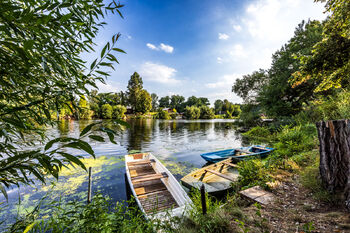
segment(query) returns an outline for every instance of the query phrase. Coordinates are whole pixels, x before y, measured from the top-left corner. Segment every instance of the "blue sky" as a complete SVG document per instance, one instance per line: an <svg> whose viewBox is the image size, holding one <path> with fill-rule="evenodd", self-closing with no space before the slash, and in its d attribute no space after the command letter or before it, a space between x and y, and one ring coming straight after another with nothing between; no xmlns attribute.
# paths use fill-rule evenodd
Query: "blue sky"
<svg viewBox="0 0 350 233"><path fill-rule="evenodd" d="M188 97L192 95L209 98L212 104L216 99L227 99L238 104L242 100L230 91L234 80L259 68L268 68L271 62L271 55L292 37L295 27L304 19L317 19L321 20L325 18L323 5L314 3L313 0L242 0L190 0L186 1L162 0L130 0L120 2L126 6L121 9L124 19L116 15L109 15L106 19L107 25L100 33L96 41L98 46L97 50L109 40L114 33L120 32L122 36L118 46L127 52L127 54L116 54L120 62L107 81L107 85L99 84L100 92L126 90L127 83L131 75L136 71L142 76L145 89L151 93L155 93L159 96L178 94ZM87 60L91 61L94 57L87 54Z"/></svg>

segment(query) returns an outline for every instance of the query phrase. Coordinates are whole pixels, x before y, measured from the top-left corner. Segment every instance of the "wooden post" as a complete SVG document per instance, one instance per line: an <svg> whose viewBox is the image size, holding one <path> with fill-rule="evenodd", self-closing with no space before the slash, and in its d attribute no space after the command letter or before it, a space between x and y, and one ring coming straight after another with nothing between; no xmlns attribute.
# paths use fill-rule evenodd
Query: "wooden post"
<svg viewBox="0 0 350 233"><path fill-rule="evenodd" d="M340 193L344 194L345 199L345 204L350 211L350 170L349 172L350 164L350 124L349 120L333 120L335 121L319 122L316 124L318 132L318 136L320 144L320 166L319 168L322 181L326 189L332 193Z"/></svg>
<svg viewBox="0 0 350 233"><path fill-rule="evenodd" d="M203 183L200 189L201 195L201 199L202 209L203 215L206 215L207 211L206 199L205 192L205 187Z"/></svg>
<svg viewBox="0 0 350 233"><path fill-rule="evenodd" d="M92 187L92 169L93 168L89 167L89 174L88 178L89 176L88 185L88 197L87 202L88 204L91 203L91 199Z"/></svg>

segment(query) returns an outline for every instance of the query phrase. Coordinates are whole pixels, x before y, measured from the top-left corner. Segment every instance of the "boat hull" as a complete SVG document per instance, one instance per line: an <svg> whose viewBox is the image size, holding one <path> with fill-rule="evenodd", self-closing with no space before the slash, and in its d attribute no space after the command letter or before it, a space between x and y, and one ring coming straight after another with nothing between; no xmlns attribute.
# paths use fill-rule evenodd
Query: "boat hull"
<svg viewBox="0 0 350 233"><path fill-rule="evenodd" d="M238 149L230 149L212 152L206 153L201 154L200 156L204 159L209 162L214 163L224 160L230 157L234 158L234 161L237 162L243 160L251 159L256 158L265 158L270 152L274 150L273 148L268 147L264 147L257 145L253 145L255 146L236 148ZM251 153L239 153L237 152L242 152L246 151Z"/></svg>

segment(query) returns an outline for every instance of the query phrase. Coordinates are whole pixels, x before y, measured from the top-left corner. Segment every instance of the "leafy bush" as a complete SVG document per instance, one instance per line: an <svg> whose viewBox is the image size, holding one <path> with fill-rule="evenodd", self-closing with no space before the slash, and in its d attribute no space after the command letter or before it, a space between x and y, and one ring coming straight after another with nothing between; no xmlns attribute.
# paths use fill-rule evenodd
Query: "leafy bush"
<svg viewBox="0 0 350 233"><path fill-rule="evenodd" d="M176 112L170 114L171 119L176 119L177 115L178 116Z"/></svg>
<svg viewBox="0 0 350 233"><path fill-rule="evenodd" d="M113 110L112 106L108 104L104 104L103 106L102 104L101 110L101 114L103 119L111 119L113 114Z"/></svg>
<svg viewBox="0 0 350 233"><path fill-rule="evenodd" d="M113 118L116 119L123 119L125 117L126 107L121 105L116 105L112 107L113 111Z"/></svg>
<svg viewBox="0 0 350 233"><path fill-rule="evenodd" d="M250 139L254 139L260 141L267 141L271 139L272 135L270 131L266 127L256 126L249 130L248 132L242 133L242 135L249 138Z"/></svg>
<svg viewBox="0 0 350 233"><path fill-rule="evenodd" d="M308 151L314 148L316 143L315 141L316 133L316 129L315 125L310 124L306 125L301 126L301 125L293 127L287 126L282 127L282 129L276 136L278 141L275 145L276 153L282 157L290 157L297 154L301 152Z"/></svg>
<svg viewBox="0 0 350 233"><path fill-rule="evenodd" d="M200 115L200 108L193 106L189 107L188 105L185 109L185 110L184 114L187 119L199 119Z"/></svg>
<svg viewBox="0 0 350 233"><path fill-rule="evenodd" d="M101 232L105 233L114 232L154 232L154 225L152 221L145 221L143 216L135 204L127 206L123 203L117 202L115 207L113 208L109 198L100 194L98 194L93 197L91 204L86 204L86 202L69 202L65 204L53 202L48 206L52 209L52 213L47 218L39 219L40 208L36 208L33 212L19 220L8 229L8 232L22 232L27 229L31 232L50 232L54 233L67 232Z"/></svg>
<svg viewBox="0 0 350 233"><path fill-rule="evenodd" d="M311 104L304 108L304 111L301 112L292 118L299 124L312 123L323 120L350 119L350 90L343 90L332 96L330 95L326 97L313 101Z"/></svg>
<svg viewBox="0 0 350 233"><path fill-rule="evenodd" d="M262 186L263 187L267 187L266 183L270 181L271 181L272 177L269 175L268 171L268 167L263 164L260 159L255 159L257 160L252 160L242 161L237 164L241 167L237 170L239 171L238 183L241 187L246 188L252 187L258 185Z"/></svg>
<svg viewBox="0 0 350 233"><path fill-rule="evenodd" d="M169 229L165 229L165 232L202 232L217 233L232 232L230 224L230 218L224 208L221 208L222 203L211 197L206 192L207 208L207 215L202 215L201 196L199 190L195 189L191 194L192 194L193 205L191 210L189 210L189 218L180 218L176 228Z"/></svg>
<svg viewBox="0 0 350 233"><path fill-rule="evenodd" d="M215 118L215 115L213 109L208 107L209 106L201 106L200 109L200 119L211 119Z"/></svg>
<svg viewBox="0 0 350 233"><path fill-rule="evenodd" d="M169 115L168 111L163 110L159 110L156 117L158 119L163 119L167 120L170 119L170 115Z"/></svg>

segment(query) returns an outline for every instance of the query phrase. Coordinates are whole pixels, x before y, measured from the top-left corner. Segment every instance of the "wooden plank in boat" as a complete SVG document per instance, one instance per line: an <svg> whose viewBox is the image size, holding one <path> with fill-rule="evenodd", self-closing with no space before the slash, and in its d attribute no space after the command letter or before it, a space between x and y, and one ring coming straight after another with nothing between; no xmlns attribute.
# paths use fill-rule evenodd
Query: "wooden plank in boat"
<svg viewBox="0 0 350 233"><path fill-rule="evenodd" d="M153 159L149 159L151 160L145 160L139 161L129 162L127 163L129 167L130 166L138 165L149 164L153 163L156 161Z"/></svg>
<svg viewBox="0 0 350 233"><path fill-rule="evenodd" d="M151 180L159 179L168 177L166 173L157 173L155 174L147 175L131 178L133 183L136 182L143 182Z"/></svg>
<svg viewBox="0 0 350 233"><path fill-rule="evenodd" d="M143 167L130 168L130 174L131 178L147 175L153 174L157 174L156 173L152 167L150 166L141 166Z"/></svg>
<svg viewBox="0 0 350 233"><path fill-rule="evenodd" d="M134 160L137 159L143 159L143 156L146 154L142 153L138 153L140 154L132 154Z"/></svg>
<svg viewBox="0 0 350 233"><path fill-rule="evenodd" d="M241 168L237 165L229 162L223 162L223 164L233 167L237 168Z"/></svg>
<svg viewBox="0 0 350 233"><path fill-rule="evenodd" d="M142 206L147 213L149 212L153 212L153 211L157 212L161 210L165 210L165 209L178 207L178 206L175 200L171 194L168 190L163 190L165 191L160 191L138 196L140 202Z"/></svg>
<svg viewBox="0 0 350 233"><path fill-rule="evenodd" d="M134 189L137 196L151 193L161 191L167 190L166 186L161 182L158 183L149 185L145 185L141 187L135 188Z"/></svg>
<svg viewBox="0 0 350 233"><path fill-rule="evenodd" d="M205 171L209 172L216 175L228 180L232 181L233 182L237 181L231 177L226 175L210 169L205 169Z"/></svg>

